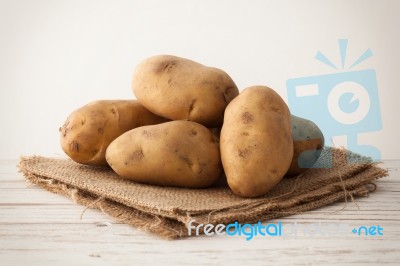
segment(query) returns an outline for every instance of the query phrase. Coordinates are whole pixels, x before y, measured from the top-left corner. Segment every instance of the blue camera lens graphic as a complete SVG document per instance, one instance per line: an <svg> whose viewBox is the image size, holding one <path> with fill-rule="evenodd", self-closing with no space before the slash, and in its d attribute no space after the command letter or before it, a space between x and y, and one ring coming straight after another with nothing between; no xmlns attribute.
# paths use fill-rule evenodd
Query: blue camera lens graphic
<svg viewBox="0 0 400 266"><path fill-rule="evenodd" d="M343 124L349 124L354 125L363 120L369 112L371 103L368 91L362 86L359 83L346 81L348 82L342 82L338 84L333 88L331 90L328 96L328 110L335 120ZM355 109L352 112L351 109Z"/></svg>
<svg viewBox="0 0 400 266"><path fill-rule="evenodd" d="M349 92L342 94L342 95L339 100L339 104L340 108L343 112L349 113L353 113L358 109L360 104L359 99L352 100L357 96L353 93Z"/></svg>

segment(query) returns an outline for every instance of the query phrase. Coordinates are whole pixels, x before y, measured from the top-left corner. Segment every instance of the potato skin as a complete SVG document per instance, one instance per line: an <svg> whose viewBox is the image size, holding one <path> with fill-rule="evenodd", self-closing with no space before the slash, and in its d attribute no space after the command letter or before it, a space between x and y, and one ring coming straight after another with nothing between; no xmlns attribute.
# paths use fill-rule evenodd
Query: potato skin
<svg viewBox="0 0 400 266"><path fill-rule="evenodd" d="M167 121L167 120L152 113L146 109L137 100L98 100L90 103L72 112L66 120L63 126L59 129L60 133L60 143L63 150L72 160L82 164L98 166L107 165L105 157L106 147L117 137L127 131L136 127L160 123Z"/></svg>
<svg viewBox="0 0 400 266"><path fill-rule="evenodd" d="M256 197L264 195L279 182L287 171L292 160L293 152L293 140L291 135L290 114L288 107L281 97L273 90L264 86L252 86L242 91L240 95L233 100L228 106L225 111L224 123L222 127L220 140L221 158L229 186L235 194L244 197Z"/></svg>
<svg viewBox="0 0 400 266"><path fill-rule="evenodd" d="M172 120L185 120L197 122L208 127L217 127L222 125L224 111L229 102L239 94L238 88L228 74L219 69L205 66L191 60L170 55L158 55L147 59L141 62L136 68L133 75L132 84L132 88L138 100L149 110L154 113Z"/></svg>
<svg viewBox="0 0 400 266"><path fill-rule="evenodd" d="M305 119L292 115L291 118L291 123L294 151L292 162L286 175L287 176L291 176L298 175L304 172L308 169L311 168L318 159L324 146L324 138L323 134L319 128L316 124L309 120Z"/></svg>
<svg viewBox="0 0 400 266"><path fill-rule="evenodd" d="M201 188L208 187L214 184L221 175L223 171L220 159L219 144L218 139L212 134L210 130L200 124L189 121L172 121L166 123L155 125L136 128L125 133L113 141L108 148L106 153L106 157L109 164L117 174L128 179L141 183L165 186L171 186L191 188Z"/></svg>

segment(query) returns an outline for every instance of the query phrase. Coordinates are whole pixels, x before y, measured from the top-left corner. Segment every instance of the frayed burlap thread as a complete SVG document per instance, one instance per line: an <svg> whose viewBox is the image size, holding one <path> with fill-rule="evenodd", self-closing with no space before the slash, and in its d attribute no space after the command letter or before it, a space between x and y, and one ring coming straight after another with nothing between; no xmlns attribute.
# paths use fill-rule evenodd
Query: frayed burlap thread
<svg viewBox="0 0 400 266"><path fill-rule="evenodd" d="M59 159L36 156L21 158L19 166L20 170L29 181L42 187L52 192L67 196L77 203L92 208L98 209L122 222L169 239L183 238L188 235L187 225L190 220L200 223L225 224L237 221L241 223L253 223L304 212L334 203L343 200L347 203L353 201L355 197L368 195L370 191L367 186L377 179L385 176L389 173L366 158L343 149L331 148L325 148L317 164L319 168L311 169L296 177L285 177L276 187L263 197L251 199L238 197L222 182L217 186L205 189L190 189L155 186L136 183L122 178L115 174L110 168L85 166L68 159Z"/></svg>

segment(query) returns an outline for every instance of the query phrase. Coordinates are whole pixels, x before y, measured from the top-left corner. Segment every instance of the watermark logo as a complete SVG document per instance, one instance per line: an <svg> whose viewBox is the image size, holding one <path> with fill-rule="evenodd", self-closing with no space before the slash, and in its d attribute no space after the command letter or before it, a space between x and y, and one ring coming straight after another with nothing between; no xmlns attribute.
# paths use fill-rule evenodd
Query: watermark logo
<svg viewBox="0 0 400 266"><path fill-rule="evenodd" d="M317 223L303 224L295 222L293 223L283 223L281 222L262 224L260 220L257 224L241 224L237 222L231 223L226 225L222 224L197 224L194 220L190 220L187 227L188 229L188 236L198 236L203 233L207 236L224 235L231 236L244 237L246 241L252 240L255 237L312 237L327 236L331 237L338 236L347 236L352 233L357 236L383 236L383 229L380 225L374 226L366 226L352 227L348 224L342 223Z"/></svg>
<svg viewBox="0 0 400 266"><path fill-rule="evenodd" d="M348 41L347 39L338 39L341 60L341 64L340 68L336 65L321 52L317 52L315 59L334 69L335 73L289 79L286 84L287 88L288 101L291 111L294 115L302 117L313 121L320 127L325 137L326 144L333 146L333 143L328 143L337 136L344 136L347 140L347 149L372 158L375 161L380 160L381 156L380 150L376 147L369 145L360 145L357 137L361 133L378 131L382 129L382 125L377 83L375 70L371 69L359 70L353 70L353 68L372 56L372 51L368 49L360 55L358 59L347 66L346 58Z"/></svg>
<svg viewBox="0 0 400 266"><path fill-rule="evenodd" d="M355 228L353 228L352 233L359 236L361 235L368 236L383 236L383 227L382 227L379 225L375 226L362 226Z"/></svg>

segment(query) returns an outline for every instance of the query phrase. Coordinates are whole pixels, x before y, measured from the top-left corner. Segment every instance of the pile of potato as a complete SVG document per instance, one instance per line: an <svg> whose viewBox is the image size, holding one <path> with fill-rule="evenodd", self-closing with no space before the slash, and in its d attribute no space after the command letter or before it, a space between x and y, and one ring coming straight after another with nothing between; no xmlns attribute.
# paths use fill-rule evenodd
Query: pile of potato
<svg viewBox="0 0 400 266"><path fill-rule="evenodd" d="M120 176L138 182L156 185L192 188L203 188L212 186L221 178L226 178L228 184L234 194L244 197L256 197L264 195L271 189L285 176L297 175L307 170L317 161L324 144L324 138L319 128L313 122L292 115L283 99L273 90L265 86L254 86L246 88L239 95L239 90L229 75L220 69L209 67L187 59L168 55L160 55L146 59L137 66L133 74L132 87L137 100L105 100L92 102L74 111L60 129L61 147L70 158L79 163L96 166L108 165Z"/></svg>

